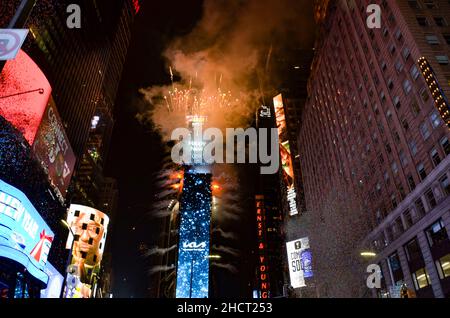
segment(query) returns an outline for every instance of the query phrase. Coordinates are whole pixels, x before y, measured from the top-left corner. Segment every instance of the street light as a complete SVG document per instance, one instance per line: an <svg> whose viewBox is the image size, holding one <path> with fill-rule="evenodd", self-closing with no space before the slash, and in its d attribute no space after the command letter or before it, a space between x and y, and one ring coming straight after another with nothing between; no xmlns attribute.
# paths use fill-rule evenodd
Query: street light
<svg viewBox="0 0 450 318"><path fill-rule="evenodd" d="M67 222L67 221L62 219L61 222L65 227L67 227L70 232L72 236L72 241L70 250L67 261L66 266L66 273L65 278L63 282L63 286L61 296L61 298L65 298L64 295L64 291L66 287L67 283L67 278L70 264L71 264L72 255L73 251L73 248L75 240L75 235L72 230L70 226Z"/></svg>
<svg viewBox="0 0 450 318"><path fill-rule="evenodd" d="M374 252L370 251L364 251L359 254L363 257L375 257L378 255Z"/></svg>

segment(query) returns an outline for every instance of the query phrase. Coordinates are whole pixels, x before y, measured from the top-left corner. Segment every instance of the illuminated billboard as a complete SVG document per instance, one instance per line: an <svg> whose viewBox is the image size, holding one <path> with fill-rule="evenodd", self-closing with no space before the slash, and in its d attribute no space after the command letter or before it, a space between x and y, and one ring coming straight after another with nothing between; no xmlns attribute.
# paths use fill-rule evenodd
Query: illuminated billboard
<svg viewBox="0 0 450 318"><path fill-rule="evenodd" d="M25 195L19 190L0 180L0 257L4 257L15 261L23 265L30 274L45 284L47 284L48 276L45 272L45 268L47 264L47 258L55 235Z"/></svg>
<svg viewBox="0 0 450 318"><path fill-rule="evenodd" d="M288 136L284 106L282 95L281 93L273 98L277 126L280 146L280 153L282 168L283 181L286 187L287 191L287 199L289 203L289 212L290 216L298 214L295 185L294 182L294 173L293 164L289 140Z"/></svg>
<svg viewBox="0 0 450 318"><path fill-rule="evenodd" d="M203 298L208 297L209 283L209 263L210 241L210 225L211 203L212 196L211 187L211 174L186 172L184 175L183 190L180 202L180 221L176 293L176 298Z"/></svg>
<svg viewBox="0 0 450 318"><path fill-rule="evenodd" d="M65 294L65 298L90 298L93 286L97 281L106 240L109 217L100 211L86 206L72 204L69 209L68 213L67 222L70 228L69 235L66 246L67 249L72 249L71 265L69 266Z"/></svg>
<svg viewBox="0 0 450 318"><path fill-rule="evenodd" d="M45 170L59 198L64 200L71 178L75 164L76 159L63 126L54 102L52 98L50 98L35 139L33 146L33 151L36 157Z"/></svg>
<svg viewBox="0 0 450 318"><path fill-rule="evenodd" d="M51 93L51 86L42 71L26 53L20 50L15 59L7 62L1 74L0 81L0 115L16 127L23 135L31 146L34 141Z"/></svg>
<svg viewBox="0 0 450 318"><path fill-rule="evenodd" d="M41 298L60 298L63 282L64 278L50 263L46 263L48 264L44 270L46 274L47 274L49 278L48 281L47 288L43 290L41 290L40 297Z"/></svg>
<svg viewBox="0 0 450 318"><path fill-rule="evenodd" d="M288 242L286 244L290 277L291 285L294 288L306 287L305 278L310 278L313 276L312 267L312 256L309 243L309 238L305 237L300 239Z"/></svg>

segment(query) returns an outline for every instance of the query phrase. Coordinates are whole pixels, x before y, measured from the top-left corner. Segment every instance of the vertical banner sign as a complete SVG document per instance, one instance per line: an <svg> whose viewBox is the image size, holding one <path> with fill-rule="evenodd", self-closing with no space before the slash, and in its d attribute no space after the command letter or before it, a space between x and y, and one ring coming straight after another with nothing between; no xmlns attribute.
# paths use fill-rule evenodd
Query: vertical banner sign
<svg viewBox="0 0 450 318"><path fill-rule="evenodd" d="M289 214L292 216L298 214L296 195L294 180L294 172L291 152L288 134L287 129L285 113L283 101L281 93L273 99L278 132L280 147L280 155L282 167L283 181L287 189L287 199L289 203Z"/></svg>
<svg viewBox="0 0 450 318"><path fill-rule="evenodd" d="M256 205L257 234L258 253L257 272L257 280L260 291L260 298L269 298L270 294L269 278L268 265L266 239L265 207L263 195L256 195L255 199Z"/></svg>
<svg viewBox="0 0 450 318"><path fill-rule="evenodd" d="M63 126L54 102L50 96L49 102L45 111L33 144L33 151L36 157L43 167L46 172L53 187L60 200L63 202L68 188L75 165L76 159Z"/></svg>

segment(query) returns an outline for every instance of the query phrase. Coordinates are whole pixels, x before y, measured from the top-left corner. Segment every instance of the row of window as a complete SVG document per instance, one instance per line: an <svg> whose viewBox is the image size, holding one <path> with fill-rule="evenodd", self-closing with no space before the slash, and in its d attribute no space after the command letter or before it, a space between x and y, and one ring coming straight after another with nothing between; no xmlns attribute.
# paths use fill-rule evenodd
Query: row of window
<svg viewBox="0 0 450 318"><path fill-rule="evenodd" d="M431 0L423 0L422 3L418 0L408 0L408 3L411 8L417 10L421 10L425 8L431 10L435 9L439 9L439 7L437 3L435 1Z"/></svg>
<svg viewBox="0 0 450 318"><path fill-rule="evenodd" d="M435 246L439 245L449 239L447 231L441 219L439 220L426 229L425 232L428 244L431 249ZM403 248L409 264L419 261L423 261L423 256L418 239L415 237L404 245ZM388 257L388 264L391 271L394 284L403 282L404 278L399 256L397 251ZM429 274L425 266L414 270L411 274L415 289L419 290L428 286L431 284ZM434 260L438 274L441 280L450 277L450 253Z"/></svg>

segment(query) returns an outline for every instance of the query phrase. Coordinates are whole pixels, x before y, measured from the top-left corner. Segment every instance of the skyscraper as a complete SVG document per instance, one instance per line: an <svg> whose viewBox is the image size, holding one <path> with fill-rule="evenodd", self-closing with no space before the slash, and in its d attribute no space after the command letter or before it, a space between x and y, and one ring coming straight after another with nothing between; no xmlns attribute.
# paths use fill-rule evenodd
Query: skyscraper
<svg viewBox="0 0 450 318"><path fill-rule="evenodd" d="M364 280L355 273L364 273L364 260L357 260L362 249L369 249L376 252L376 257L369 262L381 265L383 288L377 292L379 296L387 296L391 289L404 283L420 297L449 297L450 219L449 205L450 151L450 132L445 122L450 91L449 38L450 4L446 1L427 1L385 0L381 2L381 29L370 29L366 23L368 15L366 10L371 1L315 1L320 32L308 87L308 94L299 135L299 150L307 208L318 226L312 236L311 244L317 267L323 278L318 289L321 295L355 296L359 293L356 285ZM339 279L339 288L333 287L331 276L330 261ZM319 228L326 230L328 238L320 237ZM337 244L329 244L335 237Z"/></svg>

